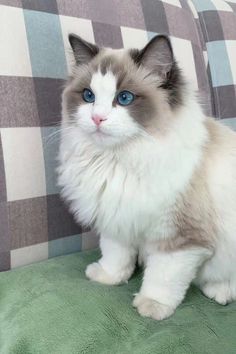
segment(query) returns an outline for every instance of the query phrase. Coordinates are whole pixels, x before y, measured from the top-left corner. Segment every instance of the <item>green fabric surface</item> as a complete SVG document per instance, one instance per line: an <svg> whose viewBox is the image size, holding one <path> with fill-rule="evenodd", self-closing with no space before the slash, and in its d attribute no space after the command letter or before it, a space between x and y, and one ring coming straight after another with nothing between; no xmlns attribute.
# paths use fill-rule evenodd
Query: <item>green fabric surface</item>
<svg viewBox="0 0 236 354"><path fill-rule="evenodd" d="M128 283L120 286L110 286L102 285L88 281L85 277L84 272L86 265L100 257L97 250L54 258L47 261L0 274L0 354L66 354L83 353L124 354L128 353L137 354L163 354L167 353L186 354L196 353L201 354L236 354L236 303L223 307L206 298L194 287L189 291L185 300L172 317L161 322L157 322L151 319L140 317L136 311L131 305L133 294L138 291L141 283L141 271L137 272Z"/></svg>

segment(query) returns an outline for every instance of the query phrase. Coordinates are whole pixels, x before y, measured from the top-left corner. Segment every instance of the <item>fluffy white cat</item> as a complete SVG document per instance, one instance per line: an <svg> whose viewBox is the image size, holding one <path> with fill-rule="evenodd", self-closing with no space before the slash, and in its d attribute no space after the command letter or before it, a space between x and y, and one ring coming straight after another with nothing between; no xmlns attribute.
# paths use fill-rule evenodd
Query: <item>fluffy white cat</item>
<svg viewBox="0 0 236 354"><path fill-rule="evenodd" d="M60 152L59 181L63 197L70 205L71 210L77 220L96 229L100 235L101 259L87 267L86 274L89 279L107 284L118 284L126 281L131 277L137 258L145 267L143 282L139 293L135 296L133 304L141 315L160 320L169 317L182 301L191 282L195 282L206 296L224 304L236 299L236 133L204 115L192 92L188 87L175 61L170 41L166 36L155 36L143 50L116 50L100 48L74 35L70 35L69 39L74 53L76 64L63 94L63 114Z"/></svg>

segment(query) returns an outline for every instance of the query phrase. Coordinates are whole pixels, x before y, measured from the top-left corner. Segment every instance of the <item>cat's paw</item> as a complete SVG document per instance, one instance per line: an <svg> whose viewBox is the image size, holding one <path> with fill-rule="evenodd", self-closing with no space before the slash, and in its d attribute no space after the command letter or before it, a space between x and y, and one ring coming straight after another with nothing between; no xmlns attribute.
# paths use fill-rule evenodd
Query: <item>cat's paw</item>
<svg viewBox="0 0 236 354"><path fill-rule="evenodd" d="M134 299L133 304L134 307L136 307L140 315L144 317L150 317L156 320L162 320L167 318L173 314L175 310L176 309L172 307L164 304L162 304L155 300L144 296L140 294L137 294Z"/></svg>
<svg viewBox="0 0 236 354"><path fill-rule="evenodd" d="M115 285L120 283L119 279L107 273L98 262L96 262L87 266L85 273L87 277L91 280L101 283L111 285Z"/></svg>
<svg viewBox="0 0 236 354"><path fill-rule="evenodd" d="M205 296L206 296L211 299L213 299L218 303L222 305L225 305L233 300L232 290L231 289L229 284L227 283L221 282L223 283L213 283L209 282L202 286L201 289Z"/></svg>

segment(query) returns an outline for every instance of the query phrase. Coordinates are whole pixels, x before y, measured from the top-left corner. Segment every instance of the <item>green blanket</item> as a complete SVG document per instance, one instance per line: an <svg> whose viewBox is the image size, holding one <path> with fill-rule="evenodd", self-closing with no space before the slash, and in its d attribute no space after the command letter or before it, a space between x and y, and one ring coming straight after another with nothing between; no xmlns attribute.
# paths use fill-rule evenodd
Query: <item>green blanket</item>
<svg viewBox="0 0 236 354"><path fill-rule="evenodd" d="M183 303L172 317L161 322L140 317L131 305L133 294L139 290L141 279L141 273L137 271L128 284L120 286L107 286L94 283L86 279L84 273L87 264L97 259L99 255L98 250L50 259L47 261L0 274L0 354L75 354L82 353L123 354L130 353L135 354L168 353L189 354L193 353L202 354L236 354L236 303L223 307L204 297L196 288L192 287Z"/></svg>

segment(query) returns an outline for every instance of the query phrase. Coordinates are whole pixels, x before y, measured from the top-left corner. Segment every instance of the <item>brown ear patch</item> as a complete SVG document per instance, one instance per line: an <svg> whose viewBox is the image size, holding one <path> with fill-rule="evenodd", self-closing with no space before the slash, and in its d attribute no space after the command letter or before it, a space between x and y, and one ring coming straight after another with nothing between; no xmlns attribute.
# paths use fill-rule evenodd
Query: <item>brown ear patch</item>
<svg viewBox="0 0 236 354"><path fill-rule="evenodd" d="M157 86L163 89L167 92L168 96L168 100L170 107L174 109L183 103L183 91L185 84L181 71L177 64L175 60L171 42L167 36L163 35L156 35L142 50L134 49L130 49L129 52L130 56L134 62L138 66L143 65L150 73L155 74L158 79L157 82Z"/></svg>
<svg viewBox="0 0 236 354"><path fill-rule="evenodd" d="M210 166L214 164L220 151L219 146L224 147L225 149L226 141L222 142L225 138L222 133L222 128L217 125L212 118L206 120L205 123L209 138L203 147L202 146L203 152L202 161L195 171L189 184L185 192L180 195L176 202L173 212L173 218L177 233L173 239L160 241L156 246L159 249L168 252L194 247L201 247L210 249L214 249L217 239L219 231L219 218L209 187L209 177L208 177ZM233 135L231 139L235 139Z"/></svg>
<svg viewBox="0 0 236 354"><path fill-rule="evenodd" d="M80 37L76 35L72 34L69 34L68 38L73 51L76 62L77 65L86 64L94 58L99 52L99 48L95 45L86 41Z"/></svg>

